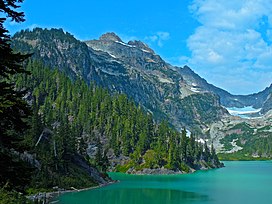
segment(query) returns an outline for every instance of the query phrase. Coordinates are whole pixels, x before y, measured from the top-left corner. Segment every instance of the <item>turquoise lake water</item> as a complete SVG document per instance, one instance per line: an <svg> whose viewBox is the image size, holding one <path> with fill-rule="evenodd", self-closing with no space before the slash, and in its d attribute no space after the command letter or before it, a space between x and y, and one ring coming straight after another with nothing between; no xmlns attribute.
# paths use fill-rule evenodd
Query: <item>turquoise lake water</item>
<svg viewBox="0 0 272 204"><path fill-rule="evenodd" d="M224 162L226 167L219 169L204 171L199 171L193 174L175 175L127 175L119 173L110 173L110 177L121 182L101 188L73 193L66 193L58 198L60 204L168 204L246 204L272 204L272 161L240 161L238 162Z"/></svg>

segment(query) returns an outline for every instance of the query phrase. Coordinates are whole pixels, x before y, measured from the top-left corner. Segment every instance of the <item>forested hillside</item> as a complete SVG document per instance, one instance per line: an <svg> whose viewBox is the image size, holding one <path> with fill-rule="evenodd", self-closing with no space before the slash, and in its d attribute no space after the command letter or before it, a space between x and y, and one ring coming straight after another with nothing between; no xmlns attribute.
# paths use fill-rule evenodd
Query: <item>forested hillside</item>
<svg viewBox="0 0 272 204"><path fill-rule="evenodd" d="M29 132L26 143L31 144L32 148L37 148L38 159L45 158L49 163L45 166L51 166L57 169L66 169L65 159L74 154L81 154L102 171L106 171L108 166L111 164L107 157L117 159L121 156L127 157L125 166L138 169L147 168L159 168L163 167L175 170L185 170L189 167L197 169L201 167L205 162L206 167L214 167L221 166L214 151L210 152L207 146L195 142L195 137L186 138L186 130L181 134L176 131L165 121L161 123L155 123L152 118L152 115L144 112L142 108L129 99L123 94L111 94L105 89L92 85L89 86L82 80L71 81L67 76L56 69L52 70L37 62L29 62L27 66L27 71L31 71L32 75L17 78L18 89L26 88L30 91L26 99L31 103L34 110L34 114L31 123L32 127ZM91 144L95 147L95 156L91 159L87 154L87 147ZM46 144L46 148L40 148L46 139L52 141ZM41 133L46 131L49 136L40 137ZM121 167L117 162L117 167Z"/></svg>
<svg viewBox="0 0 272 204"><path fill-rule="evenodd" d="M15 188L21 192L32 193L43 190L49 190L55 187L67 189L72 187L81 188L107 182L107 175L96 171L105 172L109 170L136 173L144 169L168 169L174 172L188 172L194 169L221 167L221 165L213 148L210 150L206 144L198 143L193 135L187 138L185 129L180 133L170 127L166 121L157 124L153 119L151 114L147 113L124 94L110 93L106 90L93 84L88 86L83 80L79 79L73 81L64 73L56 69L51 69L36 61L28 61L25 66L27 72L32 74L17 74L12 80L16 82L16 89L25 92L24 100L31 106L33 115L25 120L28 129L24 132L12 133L21 139L16 143L20 148L13 150L14 143L6 150L11 159L18 161L18 167L13 170L8 169L1 173L1 185L8 184L11 188ZM88 149L92 145L93 154L88 154ZM10 173L19 177L9 177Z"/></svg>

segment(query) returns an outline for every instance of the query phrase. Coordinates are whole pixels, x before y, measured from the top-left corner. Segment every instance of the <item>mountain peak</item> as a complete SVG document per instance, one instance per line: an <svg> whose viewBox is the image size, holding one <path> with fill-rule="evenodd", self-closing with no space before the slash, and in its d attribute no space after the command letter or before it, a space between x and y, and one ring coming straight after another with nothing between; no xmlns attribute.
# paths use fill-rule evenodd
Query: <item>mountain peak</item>
<svg viewBox="0 0 272 204"><path fill-rule="evenodd" d="M191 73L195 74L195 73L189 66L185 65L182 69L182 72Z"/></svg>
<svg viewBox="0 0 272 204"><path fill-rule="evenodd" d="M150 49L148 45L138 40L133 40L135 41L130 41L129 40L128 45L134 46L141 49L149 52L154 53L154 52L151 48Z"/></svg>
<svg viewBox="0 0 272 204"><path fill-rule="evenodd" d="M104 34L99 38L99 40L108 41L112 41L123 42L120 37L113 32L109 32Z"/></svg>

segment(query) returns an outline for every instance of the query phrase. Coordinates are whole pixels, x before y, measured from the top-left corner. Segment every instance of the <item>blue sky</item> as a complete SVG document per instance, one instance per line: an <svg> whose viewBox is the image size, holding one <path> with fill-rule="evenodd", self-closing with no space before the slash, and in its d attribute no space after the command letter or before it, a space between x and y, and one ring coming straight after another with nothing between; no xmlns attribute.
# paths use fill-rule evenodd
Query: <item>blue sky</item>
<svg viewBox="0 0 272 204"><path fill-rule="evenodd" d="M19 25L8 23L7 28L13 33L18 30L25 28L44 27L42 28L60 27L71 33L80 40L96 39L103 33L111 31L115 32L125 41L136 39L145 42L168 62L174 65L182 66L187 64L197 73L211 83L235 94L245 94L259 91L272 84L272 0L237 0L233 1L219 0L174 0L170 1L148 0L129 1L113 0L101 0L97 1L79 0L75 1L69 0L25 0L21 9L26 14L26 22Z"/></svg>

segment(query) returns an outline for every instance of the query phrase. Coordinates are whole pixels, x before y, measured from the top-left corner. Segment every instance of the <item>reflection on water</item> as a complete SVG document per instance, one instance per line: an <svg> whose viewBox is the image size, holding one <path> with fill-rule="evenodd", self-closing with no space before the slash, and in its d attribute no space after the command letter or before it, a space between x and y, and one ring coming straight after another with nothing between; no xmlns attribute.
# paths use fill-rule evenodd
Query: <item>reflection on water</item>
<svg viewBox="0 0 272 204"><path fill-rule="evenodd" d="M144 175L140 176L115 173L109 175L115 180L121 180L118 183L101 188L74 193L68 193L60 196L59 203L64 204L192 204L241 204L272 203L272 199L271 195L272 189L272 162L225 162L226 168L206 171L200 171L193 174L181 175L150 175L152 176Z"/></svg>
<svg viewBox="0 0 272 204"><path fill-rule="evenodd" d="M142 188L144 189L136 188L117 188L109 189L105 188L102 190L94 190L91 192L86 191L84 192L67 194L61 198L61 203L69 203L80 204L84 203L101 204L115 204L113 203L120 204L138 204L142 203L155 204L162 203L160 204L173 203L178 203L187 204L192 203L192 201L208 201L208 196L199 194L198 193L167 189L162 189Z"/></svg>

